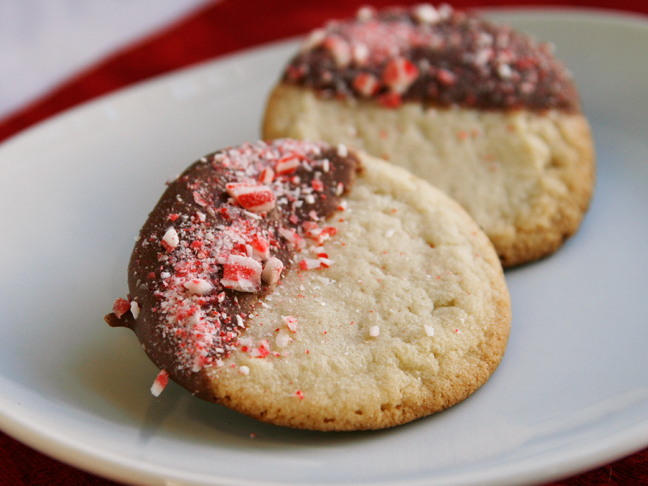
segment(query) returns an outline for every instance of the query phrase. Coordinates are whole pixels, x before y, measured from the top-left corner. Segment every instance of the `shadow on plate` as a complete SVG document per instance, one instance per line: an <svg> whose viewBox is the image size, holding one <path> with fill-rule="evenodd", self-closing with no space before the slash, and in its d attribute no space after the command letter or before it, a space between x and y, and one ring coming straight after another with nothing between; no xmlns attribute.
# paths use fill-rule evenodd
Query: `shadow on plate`
<svg viewBox="0 0 648 486"><path fill-rule="evenodd" d="M417 422L379 431L345 432L323 432L293 429L263 423L222 406L204 401L191 395L178 385L171 381L159 398L153 397L149 390L158 371L141 350L137 341L130 331L107 329L107 333L98 333L99 338L86 346L75 356L70 356L68 363L70 372L76 378L71 386L78 386L84 389L84 405L93 413L124 426L139 429L139 441L144 444L162 437L197 444L227 444L227 447L264 448L269 446L291 448L312 445L323 447L376 439L405 432Z"/></svg>

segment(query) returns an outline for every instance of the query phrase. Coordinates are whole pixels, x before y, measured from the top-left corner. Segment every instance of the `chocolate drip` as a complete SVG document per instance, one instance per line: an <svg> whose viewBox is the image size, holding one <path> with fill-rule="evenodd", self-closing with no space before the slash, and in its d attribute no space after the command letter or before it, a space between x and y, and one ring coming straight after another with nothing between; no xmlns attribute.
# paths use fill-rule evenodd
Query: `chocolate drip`
<svg viewBox="0 0 648 486"><path fill-rule="evenodd" d="M285 271L293 265L295 243L286 238L285 234L304 235L303 222L324 221L338 209L341 196L352 188L360 164L354 156L340 156L337 151L323 144L283 140L267 144L247 145L214 153L193 164L170 184L141 230L129 264L129 300L137 303L139 311L136 317L128 310L119 319L114 312L104 318L112 327L125 326L134 331L149 357L159 368L167 371L172 379L199 396L209 400L213 399L203 369L217 364L233 350L249 316L263 297L273 291L273 285L261 281L255 292L244 292L223 286L224 269L230 255L249 256L251 242L260 236L269 242L269 255L282 261ZM271 188L276 198L274 208L266 212L255 213L244 208L227 192L230 183ZM278 160L299 160L298 166L284 174L278 173L271 182L264 184L257 182L263 170L277 168ZM180 283L196 279L209 290L194 296ZM171 227L178 236L177 245L173 249L165 239Z"/></svg>

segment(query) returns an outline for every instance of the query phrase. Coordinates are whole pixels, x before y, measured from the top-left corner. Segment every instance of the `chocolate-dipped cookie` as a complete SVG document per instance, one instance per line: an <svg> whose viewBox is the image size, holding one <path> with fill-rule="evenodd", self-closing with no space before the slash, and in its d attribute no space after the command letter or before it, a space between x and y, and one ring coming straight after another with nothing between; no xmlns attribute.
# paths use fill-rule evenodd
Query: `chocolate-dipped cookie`
<svg viewBox="0 0 648 486"><path fill-rule="evenodd" d="M311 33L285 70L281 80L269 97L263 124L263 138L289 137L318 139L353 146L404 167L448 193L468 211L492 240L505 267L532 261L556 251L578 228L593 194L595 166L593 145L588 123L581 110L576 86L570 72L553 56L552 47L504 25L493 24L477 16L445 6L418 5L410 8L395 8L378 11L363 7L355 18L331 22Z"/></svg>
<svg viewBox="0 0 648 486"><path fill-rule="evenodd" d="M488 379L500 362L506 346L510 324L510 301L500 262L487 237L461 207L441 192L402 169L365 155L321 143L285 139L232 147L204 157L171 182L139 234L128 269L129 297L117 299L107 323L133 329L149 357L161 370L152 390L158 395L169 377L202 399L219 403L257 419L279 425L320 430L357 430L389 427L440 411L466 398Z"/></svg>

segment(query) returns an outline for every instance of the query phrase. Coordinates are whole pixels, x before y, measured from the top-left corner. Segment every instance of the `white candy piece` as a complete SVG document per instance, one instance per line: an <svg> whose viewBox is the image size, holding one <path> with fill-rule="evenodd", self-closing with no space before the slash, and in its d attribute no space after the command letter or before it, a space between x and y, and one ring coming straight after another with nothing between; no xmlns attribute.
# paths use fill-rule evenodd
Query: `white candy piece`
<svg viewBox="0 0 648 486"><path fill-rule="evenodd" d="M298 319L292 316L282 316L282 319L291 332L295 333L297 329Z"/></svg>
<svg viewBox="0 0 648 486"><path fill-rule="evenodd" d="M276 337L275 342L278 348L285 348L290 342L292 340L290 336L284 329L280 330Z"/></svg>
<svg viewBox="0 0 648 486"><path fill-rule="evenodd" d="M312 49L320 45L326 37L326 33L324 29L316 29L311 32L304 42L301 47L302 51L307 51Z"/></svg>
<svg viewBox="0 0 648 486"><path fill-rule="evenodd" d="M352 52L352 57L356 64L360 65L364 65L368 61L370 53L368 48L366 44L362 43L354 43L351 48Z"/></svg>
<svg viewBox="0 0 648 486"><path fill-rule="evenodd" d="M280 227L278 231L280 235L287 239L292 246L297 249L301 249L305 247L306 243L300 235L293 231L283 227Z"/></svg>
<svg viewBox="0 0 648 486"><path fill-rule="evenodd" d="M376 12L374 8L367 6L365 6L360 8L357 12L356 17L360 22L366 22L370 20L375 16Z"/></svg>
<svg viewBox="0 0 648 486"><path fill-rule="evenodd" d="M162 239L168 249L174 249L178 246L179 242L179 237L177 231L173 227L167 228L167 230Z"/></svg>
<svg viewBox="0 0 648 486"><path fill-rule="evenodd" d="M422 4L415 7L414 12L415 17L419 22L428 24L432 24L437 22L441 20L441 16L437 10L433 6L429 4Z"/></svg>
<svg viewBox="0 0 648 486"><path fill-rule="evenodd" d="M205 295L209 293L214 288L211 283L203 279L193 279L186 281L183 285L191 294L196 295Z"/></svg>
<svg viewBox="0 0 648 486"><path fill-rule="evenodd" d="M284 267L282 261L275 257L270 257L266 263L261 276L264 282L270 285L274 284L278 282L282 271Z"/></svg>
<svg viewBox="0 0 648 486"><path fill-rule="evenodd" d="M132 301L130 305L130 306L131 313L135 319L137 319L138 316L140 311L140 308L137 302L136 301Z"/></svg>
<svg viewBox="0 0 648 486"><path fill-rule="evenodd" d="M336 64L339 68L343 68L350 64L352 57L351 46L343 39L336 36L330 36L325 41L325 46L331 53Z"/></svg>
<svg viewBox="0 0 648 486"><path fill-rule="evenodd" d="M380 328L377 326L372 326L369 331L370 336L374 337L378 337L380 333Z"/></svg>

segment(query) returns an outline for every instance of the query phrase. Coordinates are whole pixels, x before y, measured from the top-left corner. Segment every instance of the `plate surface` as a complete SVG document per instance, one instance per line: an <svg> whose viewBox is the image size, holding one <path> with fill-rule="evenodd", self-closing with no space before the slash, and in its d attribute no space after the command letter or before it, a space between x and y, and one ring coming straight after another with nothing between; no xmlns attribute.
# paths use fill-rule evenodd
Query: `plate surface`
<svg viewBox="0 0 648 486"><path fill-rule="evenodd" d="M595 467L648 445L648 283L648 98L644 89L648 74L648 21L637 18L586 11L490 11L489 15L556 44L558 54L574 71L599 152L596 196L579 233L551 258L506 273L513 300L513 328L506 357L489 382L468 400L444 412L404 426L377 432L330 434L291 430L263 424L192 397L172 383L157 400L148 391L156 372L129 330L109 328L102 319L116 297L126 295L126 267L136 234L164 188L164 183L206 152L257 138L265 98L295 46L293 42L276 44L175 73L98 100L30 129L0 147L1 266L0 293L0 428L26 443L69 464L124 482L158 485L358 484L492 485L535 484Z"/></svg>

